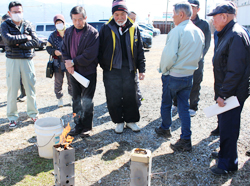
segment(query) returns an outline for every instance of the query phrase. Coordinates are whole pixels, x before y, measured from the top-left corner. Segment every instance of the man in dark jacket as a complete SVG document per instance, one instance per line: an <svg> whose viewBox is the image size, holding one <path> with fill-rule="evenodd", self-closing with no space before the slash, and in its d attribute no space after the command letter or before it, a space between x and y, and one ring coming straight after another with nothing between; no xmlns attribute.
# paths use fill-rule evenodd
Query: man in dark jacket
<svg viewBox="0 0 250 186"><path fill-rule="evenodd" d="M215 95L215 99L220 107L225 107L225 99L226 99L232 96L236 96L240 104L240 106L218 115L218 119L220 136L220 150L218 155L219 159L217 167L211 169L212 173L219 175L226 174L230 171L238 171L237 142L239 134L241 112L245 101L248 97L249 80L250 70L250 43L248 35L240 25L234 21L236 9L230 2L226 2L217 6L208 16L213 16L213 23L218 33L218 43L215 55L214 56L214 75L215 81L214 85Z"/></svg>
<svg viewBox="0 0 250 186"><path fill-rule="evenodd" d="M190 108L189 110L190 116L195 116L198 109L198 103L200 99L199 98L200 93L201 85L200 85L203 79L203 72L204 62L204 58L210 46L211 37L211 33L209 25L207 21L203 19L200 19L198 13L200 9L200 5L199 0L189 0L187 1L191 4L193 13L191 17L191 21L198 27L201 29L205 37L205 47L203 50L203 55L201 59L198 64L199 65L197 71L196 69L193 75L193 86L191 90L189 100L190 98ZM174 102L174 107L172 107L172 110L178 110L176 109L177 105L177 101L175 97Z"/></svg>
<svg viewBox="0 0 250 186"><path fill-rule="evenodd" d="M73 7L70 13L73 25L65 31L62 49L62 56L65 61L65 65L67 69L70 74L77 72L89 80L91 82L87 88L83 86L71 75L71 84L73 92L72 96L73 100L73 113L75 113L74 121L76 125L75 128L70 131L69 135L74 136L80 134L81 138L82 137L88 136L88 132L92 130L93 112L93 98L96 86L96 69L98 62L97 58L99 49L99 35L97 30L86 22L87 17L86 12L84 8L79 6Z"/></svg>
<svg viewBox="0 0 250 186"><path fill-rule="evenodd" d="M7 100L7 116L10 122L9 127L11 128L15 128L18 117L17 106L16 101L18 90L20 87L20 77L22 77L22 81L26 92L27 98L27 113L30 118L35 122L37 119L38 112L36 104L35 87L36 82L34 64L32 59L34 56L34 48L38 47L38 39L34 30L31 25L28 21L23 20L23 11L21 3L14 1L9 3L9 14L11 18L2 23L1 27L2 29L2 37L5 44L6 56L6 74L8 91Z"/></svg>
<svg viewBox="0 0 250 186"><path fill-rule="evenodd" d="M136 97L136 91L135 72L139 69L139 79L144 80L145 64L145 59L139 30L138 28L128 16L128 12L125 1L116 0L118 1L113 1L112 12L113 15L107 23L103 25L100 31L100 46L99 59L100 65L103 70L103 78L106 94L108 110L113 122L117 124L115 131L117 133L122 133L124 128L124 122L126 122L126 126L130 128L135 132L141 131L140 130L136 123L140 118Z"/></svg>

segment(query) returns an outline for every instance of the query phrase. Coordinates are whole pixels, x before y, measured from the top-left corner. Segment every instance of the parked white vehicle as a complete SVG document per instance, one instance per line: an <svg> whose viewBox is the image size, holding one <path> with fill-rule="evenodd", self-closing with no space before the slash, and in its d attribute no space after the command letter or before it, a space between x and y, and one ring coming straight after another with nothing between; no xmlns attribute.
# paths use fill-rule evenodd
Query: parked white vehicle
<svg viewBox="0 0 250 186"><path fill-rule="evenodd" d="M38 22L40 23L36 23L35 28L36 33L47 37L48 38L52 32L56 29L54 23L52 22Z"/></svg>
<svg viewBox="0 0 250 186"><path fill-rule="evenodd" d="M37 24L36 22L35 29L36 33L47 37L48 38L53 31L57 29L56 28L53 22L38 22ZM71 24L67 24L66 22L66 27L67 29L70 25Z"/></svg>

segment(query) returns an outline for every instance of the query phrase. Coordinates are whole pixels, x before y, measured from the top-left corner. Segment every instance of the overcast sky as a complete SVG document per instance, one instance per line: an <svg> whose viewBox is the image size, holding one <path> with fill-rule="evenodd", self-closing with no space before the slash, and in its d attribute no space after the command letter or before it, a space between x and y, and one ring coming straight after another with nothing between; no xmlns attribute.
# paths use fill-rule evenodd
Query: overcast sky
<svg viewBox="0 0 250 186"><path fill-rule="evenodd" d="M73 6L79 5L83 5L87 11L88 21L97 21L100 19L108 19L111 15L112 0L19 0L23 4L24 14L24 18L30 21L34 24L37 22L52 22L54 15L59 13L63 14L67 22L71 22L69 14ZM138 21L147 21L148 14L150 14L150 20L159 19L163 19L163 12L166 12L167 4L167 0L151 0L153 1L145 0L127 0L127 6L130 12L132 10L137 13ZM8 5L11 0L0 0L0 14L5 14L8 10ZM200 17L203 18L205 17L205 0L200 0L200 7L201 9L199 13ZM215 5L224 0L207 0L208 4L208 8L213 9ZM169 0L168 12L172 12L173 8L173 3L179 2L176 0Z"/></svg>

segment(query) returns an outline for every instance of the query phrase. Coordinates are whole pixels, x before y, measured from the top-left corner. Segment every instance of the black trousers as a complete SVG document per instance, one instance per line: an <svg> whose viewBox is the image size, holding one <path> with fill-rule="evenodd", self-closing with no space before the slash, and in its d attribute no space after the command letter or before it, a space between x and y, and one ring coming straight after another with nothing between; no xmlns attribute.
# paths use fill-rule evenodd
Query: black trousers
<svg viewBox="0 0 250 186"><path fill-rule="evenodd" d="M24 87L22 83L22 78L20 78L20 86L21 96L26 96L26 93Z"/></svg>
<svg viewBox="0 0 250 186"><path fill-rule="evenodd" d="M198 109L198 103L200 99L200 97L199 99L200 93L201 85L200 85L203 79L203 73L204 61L203 59L199 61L199 65L197 70L194 71L193 78L193 86L191 90L189 99L190 101L190 109L197 111ZM176 96L173 100L174 103L172 104L175 106L177 106L177 101Z"/></svg>
<svg viewBox="0 0 250 186"><path fill-rule="evenodd" d="M84 77L91 81L87 89L83 86L71 75L71 84L73 92L72 91L73 105L73 113L75 113L74 121L76 125L74 130L86 131L91 130L93 125L92 123L93 119L93 106L94 108L93 99L96 87L96 73Z"/></svg>
<svg viewBox="0 0 250 186"><path fill-rule="evenodd" d="M231 171L239 170L238 169L238 165L237 146L237 142L239 135L240 125L241 113L244 103L245 102L240 102L240 106L228 111L218 115L219 130L220 136L220 147L219 156L218 167L224 170Z"/></svg>
<svg viewBox="0 0 250 186"><path fill-rule="evenodd" d="M128 67L122 67L122 69L113 69L110 71L104 70L103 73L103 78L105 89L107 101L108 110L112 120L114 123L118 123L127 122L125 123L134 122L138 122L140 118L137 102L136 90L135 73L133 70L131 73Z"/></svg>

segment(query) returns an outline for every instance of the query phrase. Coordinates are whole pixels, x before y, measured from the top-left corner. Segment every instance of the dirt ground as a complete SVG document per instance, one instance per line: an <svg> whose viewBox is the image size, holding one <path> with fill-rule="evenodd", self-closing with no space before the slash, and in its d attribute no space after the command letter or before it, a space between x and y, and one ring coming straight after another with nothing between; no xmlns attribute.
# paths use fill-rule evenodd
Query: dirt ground
<svg viewBox="0 0 250 186"><path fill-rule="evenodd" d="M166 35L160 35L153 38L153 46L149 51L145 52L146 60L146 77L144 81L140 81L140 85L144 100L140 109L141 119L138 125L142 128L141 132L135 133L128 129L125 129L123 134L115 134L114 131L115 126L112 122L107 110L104 86L102 80L102 70L98 67L97 85L94 100L95 107L94 112L93 130L90 137L83 139L77 136L72 143L76 151L75 176L75 181L78 186L98 185L109 186L113 185L122 186L130 184L130 155L133 148L145 148L151 150L152 154L152 169L151 186L172 185L250 185L250 159L245 154L246 150L250 148L250 131L249 126L250 104L249 98L246 102L242 113L240 137L238 141L239 171L222 177L218 177L211 174L209 168L215 165L216 161L211 159L210 155L212 151L219 150L219 137L210 136L210 132L217 127L217 121L216 117L206 118L203 109L214 104L212 61L213 51L213 40L208 53L205 58L204 77L202 84L199 108L196 116L191 119L193 152L174 152L170 149L169 145L179 139L181 128L180 120L177 113L173 118L172 130L172 138L168 139L157 136L153 129L161 124L160 109L162 88L161 77L157 70L162 52L166 39ZM6 115L7 93L5 70L5 55L1 52L0 57L0 150L0 185L54 185L53 166L53 162L39 157L36 142L36 135L33 122L27 117L26 110L26 102L18 102L19 118L18 128L9 131ZM73 127L72 112L72 107L68 104L69 97L67 93L66 77L64 83L64 108L57 108L57 101L54 92L54 80L45 78L45 69L49 56L46 51L37 51L34 60L37 80L36 87L37 104L39 109L39 118L52 117L64 118L65 123L69 122Z"/></svg>

